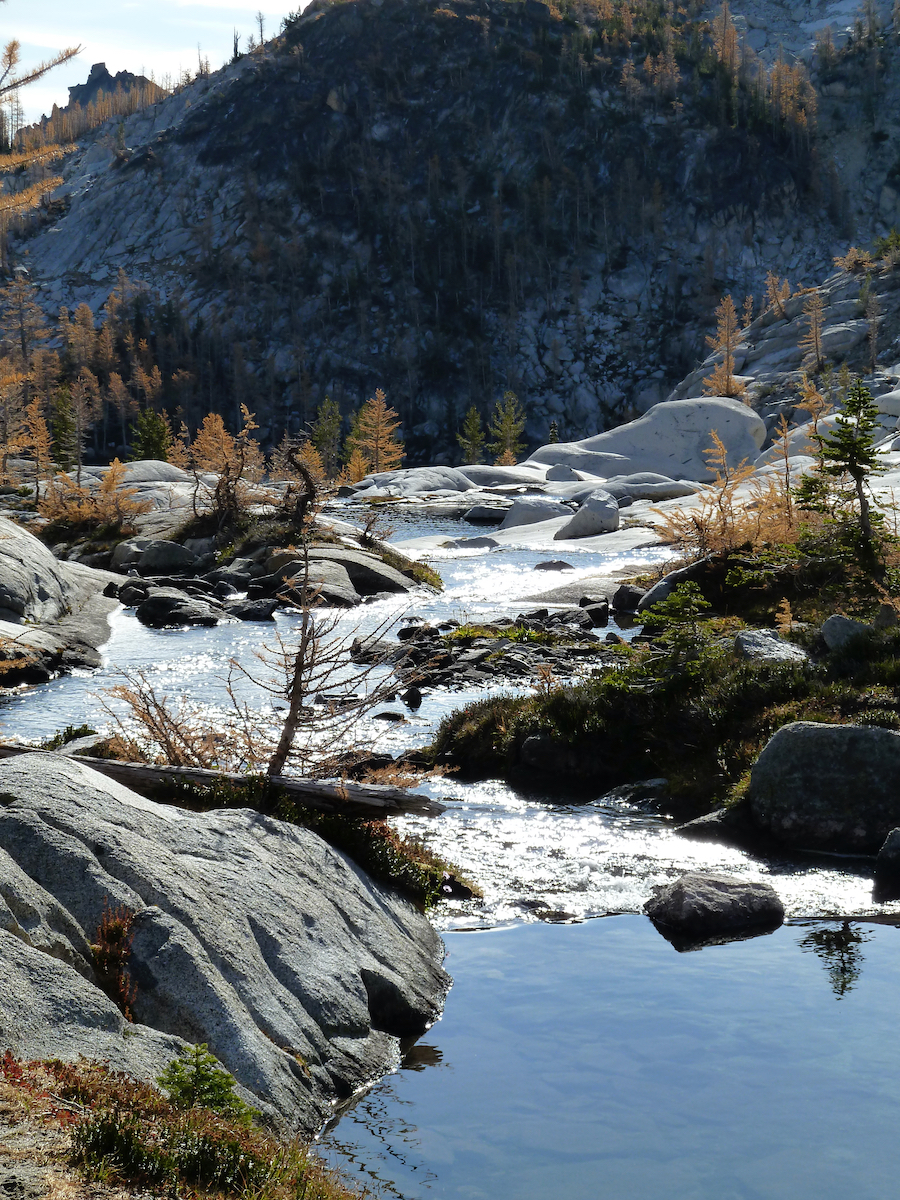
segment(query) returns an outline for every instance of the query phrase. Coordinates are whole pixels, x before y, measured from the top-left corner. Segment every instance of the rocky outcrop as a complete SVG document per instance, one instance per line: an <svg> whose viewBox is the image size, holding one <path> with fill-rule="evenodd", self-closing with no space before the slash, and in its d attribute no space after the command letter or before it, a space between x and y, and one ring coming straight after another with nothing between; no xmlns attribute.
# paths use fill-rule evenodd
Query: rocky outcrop
<svg viewBox="0 0 900 1200"><path fill-rule="evenodd" d="M653 406L644 416L610 431L578 442L547 444L533 454L531 461L546 465L562 463L603 477L641 472L652 472L676 480L708 481L714 477L708 462L713 431L725 445L729 466L735 467L744 460L755 461L766 437L765 423L747 406L727 398L705 397Z"/></svg>
<svg viewBox="0 0 900 1200"><path fill-rule="evenodd" d="M848 853L875 854L891 829L900 826L900 794L895 783L900 773L900 733L881 728L796 722L780 728L762 751L753 767L746 800L755 825L782 843L804 849L818 849Z"/></svg>
<svg viewBox="0 0 900 1200"><path fill-rule="evenodd" d="M735 636L734 645L735 652L738 656L752 661L776 664L801 664L808 661L808 655L802 648L784 640L776 630L766 629L749 629L741 631Z"/></svg>
<svg viewBox="0 0 900 1200"><path fill-rule="evenodd" d="M50 678L55 672L77 666L97 666L100 660L96 650L109 636L107 617L116 603L103 595L103 588L118 577L79 564L59 561L48 548L32 534L10 520L0 517L0 660L14 662L16 666L2 675L4 685L20 682L39 682Z"/></svg>
<svg viewBox="0 0 900 1200"><path fill-rule="evenodd" d="M0 762L0 1042L19 1056L102 1057L140 1077L152 1079L182 1040L207 1043L255 1104L274 1114L283 1126L311 1135L331 1113L333 1104L393 1064L400 1039L419 1036L438 1015L447 985L440 939L411 904L372 880L315 834L245 810L193 813L152 803L75 762L36 753ZM136 989L131 1026L96 985L90 950L105 906L134 912L134 941L128 968Z"/></svg>
<svg viewBox="0 0 900 1200"><path fill-rule="evenodd" d="M771 929L780 925L784 918L784 906L771 885L712 873L688 872L671 883L657 886L643 908L657 925L691 940L756 928Z"/></svg>

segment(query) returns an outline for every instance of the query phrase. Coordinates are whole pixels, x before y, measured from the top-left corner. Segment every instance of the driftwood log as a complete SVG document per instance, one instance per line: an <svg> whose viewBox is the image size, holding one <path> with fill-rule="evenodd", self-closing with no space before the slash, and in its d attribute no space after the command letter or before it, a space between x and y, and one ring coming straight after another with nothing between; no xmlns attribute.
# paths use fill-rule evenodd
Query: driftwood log
<svg viewBox="0 0 900 1200"><path fill-rule="evenodd" d="M272 785L280 789L298 806L326 813L374 819L405 813L435 816L444 811L445 805L405 790L381 785L366 785L350 782L336 784L303 778L277 776L270 779ZM158 785L181 780L205 786L221 783L243 786L249 781L244 775L198 768L148 765L96 758L85 755L70 755L72 759L109 777L144 796ZM12 757L26 753L55 753L24 746L0 745L0 759Z"/></svg>

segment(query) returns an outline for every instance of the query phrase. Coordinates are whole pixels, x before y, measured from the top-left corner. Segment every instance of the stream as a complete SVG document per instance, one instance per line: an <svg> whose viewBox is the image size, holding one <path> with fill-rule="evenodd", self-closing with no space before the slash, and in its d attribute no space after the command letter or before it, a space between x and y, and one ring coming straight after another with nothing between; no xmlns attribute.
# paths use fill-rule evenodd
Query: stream
<svg viewBox="0 0 900 1200"><path fill-rule="evenodd" d="M448 775L422 787L448 806L439 819L409 816L396 821L402 831L424 839L483 889L484 900L445 903L433 916L445 939L453 984L443 1018L389 1075L358 1100L320 1140L321 1154L373 1194L413 1200L633 1197L648 1200L883 1197L895 1176L900 1057L894 1030L900 968L896 947L900 906L872 904L870 864L858 860L757 858L731 848L681 838L666 819L618 801L590 795L572 801L495 781L465 784ZM104 724L99 696L121 669L141 667L156 686L214 707L223 702L223 669L230 658L248 665L273 634L271 623L166 631L146 629L127 610L118 610L101 667L16 694L0 707L1 736L39 741L67 725ZM566 573L535 572L536 565L560 553L523 546L438 551L431 560L446 582L443 594L383 599L341 615L342 630L366 632L390 618L478 620L528 610L533 594L623 565L652 561L659 549L618 558L565 546ZM679 955L640 913L652 886L694 868L770 881L784 901L789 922L772 935ZM366 744L393 752L427 743L439 719L484 690L431 691L415 713L398 701L380 707L403 720L368 719ZM429 535L473 536L472 527L413 511L391 518L394 542ZM279 613L274 629L288 640L295 618Z"/></svg>

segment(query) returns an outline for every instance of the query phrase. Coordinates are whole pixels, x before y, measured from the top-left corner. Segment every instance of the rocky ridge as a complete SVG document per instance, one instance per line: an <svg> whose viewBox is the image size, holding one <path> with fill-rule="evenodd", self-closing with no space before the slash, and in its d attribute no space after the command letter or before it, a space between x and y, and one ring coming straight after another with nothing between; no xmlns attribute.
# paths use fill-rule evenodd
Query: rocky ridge
<svg viewBox="0 0 900 1200"><path fill-rule="evenodd" d="M889 182L897 149L888 125L896 106L896 52L889 37L876 36L874 74L865 47L821 68L817 191L807 192L806 168L763 132L757 153L741 136L718 127L703 92L674 117L644 90L637 105L626 97L585 23L537 4L473 0L441 7L416 0L351 0L343 5L313 4L276 42L128 119L122 128L127 151L117 152L113 130L102 129L82 142L63 164L65 212L18 247L48 308L86 301L98 312L121 270L185 304L192 319L243 345L251 374L282 398L263 417L269 435L310 415L310 403L327 393L356 402L380 381L403 416L408 450L415 457L455 458L453 427L470 401L486 405L507 384L523 395L532 441L545 441L551 419L570 437L596 434L627 412L649 408L694 364L720 291L760 296L767 269L810 283L823 278L854 221L864 239L886 230L894 217ZM837 34L854 23L842 4L782 10L754 3L742 39L748 55L762 38L806 54L817 29L831 22ZM878 96L868 154L853 131L871 98L871 78ZM551 210L541 219L537 193L553 178L564 181ZM482 133L475 113L492 113L492 128ZM581 66L570 72L566 56L581 50Z"/></svg>

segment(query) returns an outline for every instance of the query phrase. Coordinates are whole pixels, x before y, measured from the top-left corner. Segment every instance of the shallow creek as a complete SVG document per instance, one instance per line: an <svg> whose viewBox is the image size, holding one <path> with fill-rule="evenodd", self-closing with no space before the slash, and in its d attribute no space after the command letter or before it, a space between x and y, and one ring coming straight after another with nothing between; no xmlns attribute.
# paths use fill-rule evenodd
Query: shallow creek
<svg viewBox="0 0 900 1200"><path fill-rule="evenodd" d="M582 795L574 802L492 781L466 785L448 776L425 789L448 805L440 819L403 818L401 829L425 838L483 888L484 901L447 904L436 915L455 982L443 1017L396 1071L362 1098L322 1140L322 1153L376 1193L398 1197L587 1200L594 1197L739 1198L883 1196L894 1173L900 1056L893 1028L900 975L899 930L871 919L900 913L900 906L873 906L867 864L851 860L762 860L722 846L686 841L666 820L618 802ZM222 702L222 675L231 657L250 665L273 626L244 624L164 633L147 629L120 610L99 672L68 677L16 696L0 709L1 735L38 740L69 724L103 724L97 696L122 667L142 667L159 687L213 706ZM621 557L557 547L438 551L432 560L446 582L444 594L378 601L341 617L345 631L372 629L389 617L476 620L535 607L524 598L563 583L651 559L659 550ZM652 885L693 867L771 880L786 904L790 924L769 937L679 955L639 913ZM371 720L365 734L372 746L394 751L426 742L441 716L483 691L433 691L414 714L397 702L384 706L404 721ZM480 532L460 523L391 515L395 541L440 532L456 538ZM534 572L537 563L562 556L573 567L565 573ZM280 614L275 629L289 639L293 618Z"/></svg>

